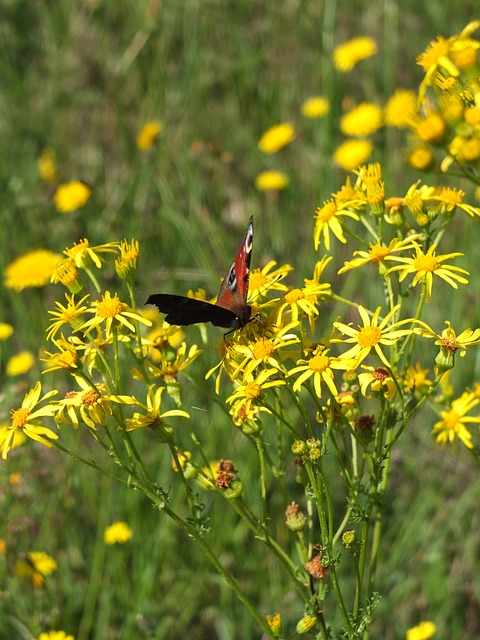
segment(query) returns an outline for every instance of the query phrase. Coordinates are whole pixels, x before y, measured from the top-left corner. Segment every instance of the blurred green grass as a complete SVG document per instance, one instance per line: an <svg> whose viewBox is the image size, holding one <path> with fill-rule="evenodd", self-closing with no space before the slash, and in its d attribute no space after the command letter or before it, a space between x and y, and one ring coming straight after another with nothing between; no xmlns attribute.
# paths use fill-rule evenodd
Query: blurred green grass
<svg viewBox="0 0 480 640"><path fill-rule="evenodd" d="M299 281L311 272L315 259L311 237L313 211L343 183L343 173L333 166L330 153L339 141L338 124L343 100L383 100L398 86L415 88L421 77L414 58L436 35L458 32L474 16L475 2L431 3L289 1L282 3L156 0L125 4L96 0L23 3L19 0L3 0L0 12L2 76L0 98L2 229L0 233L0 268L28 249L43 247L59 252L86 235L93 244L134 237L140 241L142 256L138 287L140 296L159 290L180 292L203 285L213 296L251 213L255 215L254 267L270 259L295 264ZM8 474L20 469L24 483L17 489L5 488L0 536L15 541L8 554L40 548L56 558L60 566L44 593L34 593L5 574L0 602L0 631L10 637L29 638L16 621L29 625L31 633L51 625L75 634L91 625L90 638L176 638L223 639L259 637L247 614L182 533L135 494L46 449L21 448L0 470L6 487ZM440 637L478 638L479 598L477 481L463 452L451 458L433 449L428 422L407 433L395 467L381 568L381 618L374 626L372 638L401 639L406 627L425 617L436 620ZM285 581L259 552L232 515L226 516L206 495L207 510L221 536L214 544L261 609L280 608L294 596L284 592ZM15 325L11 350L37 349L55 293L50 288L16 293L0 288L0 319ZM76 213L59 215L52 205L52 190L41 183L36 162L45 147L54 148L61 180L84 179L94 190L89 204ZM255 467L250 449L216 408L206 404L213 456L227 442L225 457L241 459L246 491L253 491ZM363 64L361 72L342 77L332 71L329 56L332 46L360 34L377 38L380 54ZM402 162L400 134L388 132L378 137L374 159L382 161L388 192L402 194L414 178ZM105 571L96 585L90 571L103 527L114 519L126 519L135 533L130 544L105 550ZM296 125L297 141L269 159L256 150L259 136L274 123L288 120ZM254 177L268 167L288 172L290 187L275 198L255 191ZM135 132L149 119L159 119L166 125L155 148L144 155L135 148ZM329 117L313 123L302 118L298 108L307 97L322 93L332 100ZM453 317L470 326L478 322L475 290L452 310ZM173 482L170 460L159 450L146 450L149 463L157 465L159 484ZM461 227L450 243L475 256L476 237L463 235ZM89 621L85 617L85 604L98 587L100 596ZM477 366L473 359L463 364L466 378ZM8 398L16 389L4 380L2 391ZM194 392L187 390L187 404L199 404ZM80 447L81 435L71 434L72 443ZM181 509L181 496L172 493L172 501ZM199 380L208 366L197 367Z"/></svg>

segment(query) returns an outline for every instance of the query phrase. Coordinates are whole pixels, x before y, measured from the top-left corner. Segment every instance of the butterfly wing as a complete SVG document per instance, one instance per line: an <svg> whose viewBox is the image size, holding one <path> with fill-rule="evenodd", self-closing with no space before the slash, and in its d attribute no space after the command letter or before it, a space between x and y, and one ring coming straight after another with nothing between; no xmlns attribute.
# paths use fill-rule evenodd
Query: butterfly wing
<svg viewBox="0 0 480 640"><path fill-rule="evenodd" d="M160 312L167 314L165 319L169 324L185 326L203 322L211 322L213 325L226 328L233 328L237 320L235 313L225 308L200 300L183 296L168 294L153 294L148 299L146 303L156 305Z"/></svg>
<svg viewBox="0 0 480 640"><path fill-rule="evenodd" d="M236 256L221 284L219 294L215 305L231 310L239 320L235 328L242 327L249 321L251 314L251 309L247 304L248 287L249 281L251 256L253 243L253 216L251 216L243 239L237 251Z"/></svg>
<svg viewBox="0 0 480 640"><path fill-rule="evenodd" d="M215 304L192 298L169 294L154 294L149 297L146 303L156 305L160 312L167 314L165 319L168 323L185 326L198 323L209 322L216 326L232 329L236 329L245 326L251 318L251 308L246 304L250 270L250 264L253 240L253 216L252 216L242 241L237 251L236 256L227 274L221 284L219 294Z"/></svg>

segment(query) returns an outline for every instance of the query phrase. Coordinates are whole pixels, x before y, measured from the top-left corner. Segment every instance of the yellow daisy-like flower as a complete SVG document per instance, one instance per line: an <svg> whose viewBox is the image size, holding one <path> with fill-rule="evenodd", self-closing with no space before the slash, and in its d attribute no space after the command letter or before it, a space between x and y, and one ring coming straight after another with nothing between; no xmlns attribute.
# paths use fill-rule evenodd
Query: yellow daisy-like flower
<svg viewBox="0 0 480 640"><path fill-rule="evenodd" d="M425 51L417 57L416 61L418 65L422 66L425 72L425 77L420 86L419 95L419 100L423 101L428 86L431 85L438 69L443 75L457 77L461 74L459 70L449 57L451 45L451 41L447 40L443 36L438 36L436 41L430 42Z"/></svg>
<svg viewBox="0 0 480 640"><path fill-rule="evenodd" d="M420 363L416 363L414 367L410 367L407 371L405 375L403 386L406 391L417 391L422 392L433 383L427 378L429 370L423 368Z"/></svg>
<svg viewBox="0 0 480 640"><path fill-rule="evenodd" d="M7 361L6 368L6 372L7 376L12 377L22 375L28 372L35 364L35 359L32 353L28 351L23 351L13 356Z"/></svg>
<svg viewBox="0 0 480 640"><path fill-rule="evenodd" d="M48 447L52 446L48 439L58 439L58 435L54 432L40 424L37 418L54 415L55 409L51 403L35 409L37 405L48 400L53 396L57 394L57 390L52 390L41 397L41 385L38 381L34 387L25 395L20 408L11 411L11 423L8 428L8 433L1 446L2 458L6 459L9 451L12 447L16 432L20 430L25 435L32 439L40 442Z"/></svg>
<svg viewBox="0 0 480 640"><path fill-rule="evenodd" d="M45 373L60 369L73 370L78 369L80 361L80 357L77 350L80 348L85 348L85 346L78 338L74 337L65 338L62 333L60 338L52 341L59 351L54 353L45 350L43 354L47 357L42 357L40 361L48 363L48 367L43 370L43 373Z"/></svg>
<svg viewBox="0 0 480 640"><path fill-rule="evenodd" d="M115 261L115 267L117 275L124 280L132 280L137 272L138 262L140 254L138 241L133 239L130 243L126 240L122 241L119 246L120 252L120 256Z"/></svg>
<svg viewBox="0 0 480 640"><path fill-rule="evenodd" d="M152 323L119 299L117 293L112 297L109 291L106 291L101 300L92 302L91 307L86 310L86 313L91 313L95 316L80 326L78 330L85 332L89 332L93 328L105 323L105 332L108 337L112 332L112 327L115 321L116 325L125 327L135 334L135 328L130 320L136 321L148 326L152 326Z"/></svg>
<svg viewBox="0 0 480 640"><path fill-rule="evenodd" d="M137 404L146 411L143 413L136 413L125 422L127 431L148 427L152 429L156 429L162 426L163 421L167 418L174 417L179 417L190 418L190 415L185 411L177 409L161 412L161 400L165 387L160 387L156 388L155 385L150 385L148 392L146 405L137 401Z"/></svg>
<svg viewBox="0 0 480 640"><path fill-rule="evenodd" d="M288 332L298 325L298 321L293 321L276 331L275 335L270 338L263 336L254 342L247 345L237 345L236 352L243 357L230 377L234 380L241 371L244 377L249 375L262 364L266 367L283 371L283 367L282 363L283 355L281 350L299 342L298 336Z"/></svg>
<svg viewBox="0 0 480 640"><path fill-rule="evenodd" d="M429 303L431 299L434 275L438 276L455 289L459 288L457 282L466 285L469 281L460 274L470 275L467 271L461 268L455 266L442 264L448 259L464 255L462 253L456 252L439 256L436 253L436 245L432 245L425 254L420 246L413 239L412 243L416 251L415 255L410 258L399 256L392 256L391 260L403 263L392 267L386 272L386 276L395 271L401 271L398 281L402 282L409 274L415 274L412 284L412 286L416 286L420 282L424 284L426 295L426 302Z"/></svg>
<svg viewBox="0 0 480 640"><path fill-rule="evenodd" d="M60 283L68 288L71 293L78 293L83 290L83 285L79 278L78 270L73 259L69 258L60 260L51 276L51 282L55 284Z"/></svg>
<svg viewBox="0 0 480 640"><path fill-rule="evenodd" d="M472 436L465 424L480 423L480 417L466 416L468 412L480 403L480 399L472 392L464 392L461 397L452 402L448 411L441 411L441 420L436 423L431 434L437 434L436 439L436 443L445 446L447 442L453 445L456 437L460 439L467 448L473 449Z"/></svg>
<svg viewBox="0 0 480 640"><path fill-rule="evenodd" d="M353 170L367 161L370 157L373 151L373 143L368 140L348 140L338 146L333 155L333 160L338 166L347 171Z"/></svg>
<svg viewBox="0 0 480 640"><path fill-rule="evenodd" d="M297 365L287 373L289 377L298 373L302 373L293 384L293 391L297 392L308 379L313 376L314 387L316 395L320 398L322 395L322 383L326 385L331 394L335 397L339 394L334 379L334 370L348 370L355 369L356 362L352 359L345 358L343 355L338 357L332 357L328 356L329 350L322 346L315 348L312 355L308 360L302 359L298 360Z"/></svg>
<svg viewBox="0 0 480 640"><path fill-rule="evenodd" d="M262 369L256 377L252 375L245 377L242 384L239 384L232 394L226 399L227 403L234 405L241 405L245 404L244 410L248 412L253 404L261 403L262 395L266 389L279 386L285 385L285 381L277 379L269 380L272 376L278 373L278 369Z"/></svg>
<svg viewBox="0 0 480 640"><path fill-rule="evenodd" d="M74 331L80 327L84 323L82 316L89 308L82 304L89 298L88 294L76 302L74 294L69 295L65 294L67 302L66 306L56 300L55 304L57 309L53 311L47 311L52 317L50 320L50 326L47 331L47 339L54 340L59 330L67 323Z"/></svg>
<svg viewBox="0 0 480 640"><path fill-rule="evenodd" d="M122 544L126 542L132 538L132 530L126 522L118 521L113 523L107 527L104 532L104 541L106 545L112 545L118 543Z"/></svg>
<svg viewBox="0 0 480 640"><path fill-rule="evenodd" d="M377 266L380 273L385 273L388 268L385 263L392 259L392 255L397 252L404 251L413 248L412 240L417 238L418 234L406 237L402 241L395 237L387 246L380 242L374 244L370 243L370 247L369 251L358 250L353 253L354 256L359 256L349 261L345 262L343 267L338 271L338 275L344 273L352 269L360 267L372 262Z"/></svg>
<svg viewBox="0 0 480 640"><path fill-rule="evenodd" d="M274 126L267 130L261 137L258 143L258 147L263 153L272 154L276 152L291 142L295 137L295 131L293 125L287 122L285 122Z"/></svg>
<svg viewBox="0 0 480 640"><path fill-rule="evenodd" d="M415 92L405 89L397 88L393 95L388 100L384 110L384 119L387 126L402 128L411 127L415 120L417 111L417 107L416 103L417 99Z"/></svg>
<svg viewBox="0 0 480 640"><path fill-rule="evenodd" d="M46 553L37 551L32 551L27 554L25 558L17 561L15 565L15 570L18 575L28 577L32 579L33 586L37 588L43 586L44 578L52 574L58 567L57 562Z"/></svg>
<svg viewBox="0 0 480 640"><path fill-rule="evenodd" d="M369 386L374 395L378 397L382 396L386 399L392 399L395 395L397 391L397 387L396 383L390 374L385 368L381 367L376 368L369 366L362 365L362 367L368 371L359 374L358 379L362 395L367 398L371 398L368 393Z"/></svg>
<svg viewBox="0 0 480 640"><path fill-rule="evenodd" d="M255 178L255 187L261 191L276 191L285 189L288 185L289 181L288 177L285 173L277 171L263 171Z"/></svg>
<svg viewBox="0 0 480 640"><path fill-rule="evenodd" d="M315 214L314 243L316 251L319 248L322 235L326 250L330 250L330 231L341 243L346 243L346 239L343 233L341 221L341 217L348 217L355 220L359 220L359 216L355 212L348 209L346 204L338 206L334 200L324 201L322 206L317 208Z"/></svg>
<svg viewBox="0 0 480 640"><path fill-rule="evenodd" d="M282 629L282 622L280 613L276 613L272 616L268 615L266 617L267 624L269 628L272 632L275 637L279 637L281 633Z"/></svg>
<svg viewBox="0 0 480 640"><path fill-rule="evenodd" d="M0 322L0 341L4 341L8 339L13 334L14 330L12 326L8 323L6 323Z"/></svg>
<svg viewBox="0 0 480 640"><path fill-rule="evenodd" d="M464 202L465 191L459 189L444 187L442 187L440 191L429 198L431 200L440 202L444 205L447 212L452 212L457 207L463 210L471 217L480 216L480 209Z"/></svg>
<svg viewBox="0 0 480 640"><path fill-rule="evenodd" d="M432 112L423 118L419 118L415 124L414 131L419 140L424 142L437 143L441 142L445 134L447 126L442 116L436 112Z"/></svg>
<svg viewBox="0 0 480 640"><path fill-rule="evenodd" d="M306 117L312 119L316 119L322 117L328 113L330 109L330 103L328 99L322 96L313 96L304 101L301 107L301 113Z"/></svg>
<svg viewBox="0 0 480 640"><path fill-rule="evenodd" d="M85 183L75 180L64 184L59 185L55 193L54 198L55 206L60 213L65 213L74 211L85 205L91 194L91 190Z"/></svg>
<svg viewBox="0 0 480 640"><path fill-rule="evenodd" d="M355 359L359 365L373 350L387 368L392 369L391 365L382 350L382 346L392 346L402 337L411 333L413 329L399 329L405 324L414 322L414 319L407 319L389 324L390 321L395 315L402 305L397 305L379 322L381 307L378 306L371 318L363 306L358 306L358 311L363 322L363 326L359 325L358 329L340 322L334 322L334 327L343 334L349 336L346 340L337 339L333 339L332 342L354 343L353 347L343 354L343 358L348 359Z"/></svg>
<svg viewBox="0 0 480 640"><path fill-rule="evenodd" d="M116 253L118 250L118 243L113 242L91 247L88 240L85 238L77 243L76 243L70 248L66 248L63 253L69 258L73 260L77 268L84 269L90 269L93 265L100 269L103 259L97 254L106 253Z"/></svg>
<svg viewBox="0 0 480 640"><path fill-rule="evenodd" d="M19 291L32 287L41 287L49 283L53 272L61 259L59 255L47 250L34 250L24 254L16 259L5 268L5 287Z"/></svg>
<svg viewBox="0 0 480 640"><path fill-rule="evenodd" d="M43 150L38 161L38 167L40 176L42 180L48 183L55 182L56 178L56 169L55 154L53 150L49 148Z"/></svg>
<svg viewBox="0 0 480 640"><path fill-rule="evenodd" d="M192 345L187 353L187 346L184 341L176 351L176 354L172 354L172 349L158 350L156 360L158 360L155 365L149 362L146 363L149 370L150 374L156 378L160 378L168 382L177 378L179 373L190 366L201 354L202 350L198 349L197 345Z"/></svg>
<svg viewBox="0 0 480 640"><path fill-rule="evenodd" d="M259 296L263 297L270 291L286 291L287 287L280 282L285 276L293 270L292 266L285 264L275 269L276 262L272 260L267 263L262 269L258 268L251 271L249 279L249 299L256 300Z"/></svg>
<svg viewBox="0 0 480 640"><path fill-rule="evenodd" d="M0 452L7 438L11 437L11 426L8 424L2 423L4 424L0 424ZM13 449L17 447L22 445L27 439L24 433L19 430L15 430L11 444L10 449Z"/></svg>
<svg viewBox="0 0 480 640"><path fill-rule="evenodd" d="M445 321L447 328L443 330L441 335L437 334L428 325L421 321L417 321L421 326L414 329L414 332L424 337L435 339L435 344L441 348L447 354L454 354L460 349L460 356L463 357L466 355L467 347L475 345L480 343L480 329L473 330L469 328L465 330L457 336L449 321Z"/></svg>
<svg viewBox="0 0 480 640"><path fill-rule="evenodd" d="M382 109L376 104L367 102L363 102L340 118L340 130L346 135L352 137L366 137L371 135L377 131L382 125Z"/></svg>
<svg viewBox="0 0 480 640"><path fill-rule="evenodd" d="M369 58L376 54L377 50L376 42L372 38L366 37L357 37L336 47L333 52L333 60L335 68L341 72L349 72L362 60Z"/></svg>
<svg viewBox="0 0 480 640"><path fill-rule="evenodd" d="M432 167L435 158L430 148L426 145L417 141L409 144L408 148L405 152L405 157L406 161L411 167L420 171L426 171Z"/></svg>
<svg viewBox="0 0 480 640"><path fill-rule="evenodd" d="M163 129L163 124L158 121L149 121L144 125L138 133L136 137L136 144L138 149L142 151L150 149Z"/></svg>
<svg viewBox="0 0 480 640"><path fill-rule="evenodd" d="M433 637L436 631L436 627L434 623L430 621L422 621L420 624L407 630L406 640L428 640Z"/></svg>
<svg viewBox="0 0 480 640"><path fill-rule="evenodd" d="M73 635L68 634L62 630L59 631L55 630L51 630L49 631L40 633L37 640L75 640Z"/></svg>

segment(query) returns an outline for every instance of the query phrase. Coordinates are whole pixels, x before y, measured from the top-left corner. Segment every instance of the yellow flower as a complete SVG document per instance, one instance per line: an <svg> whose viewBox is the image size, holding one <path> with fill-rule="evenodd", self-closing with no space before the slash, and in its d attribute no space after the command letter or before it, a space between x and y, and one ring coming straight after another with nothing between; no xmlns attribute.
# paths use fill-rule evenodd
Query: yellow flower
<svg viewBox="0 0 480 640"><path fill-rule="evenodd" d="M37 640L75 640L74 636L65 634L67 633L63 631L49 630L51 631L40 633Z"/></svg>
<svg viewBox="0 0 480 640"><path fill-rule="evenodd" d="M11 423L8 428L8 433L1 445L2 459L6 459L9 452L13 445L16 432L20 430L25 435L49 447L52 446L48 439L58 439L58 435L38 422L38 417L51 416L55 413L55 409L53 405L48 404L35 410L35 406L51 398L57 391L53 390L41 397L41 385L38 381L34 388L29 391L25 396L20 408L11 411Z"/></svg>
<svg viewBox="0 0 480 640"><path fill-rule="evenodd" d="M374 244L370 243L370 247L369 251L354 251L353 255L358 257L344 263L344 265L337 273L342 274L349 270L363 266L369 263L377 265L380 273L385 273L387 268L385 262L392 259L392 256L395 252L404 251L413 247L412 240L418 237L418 234L408 237L402 240L395 238L387 246L380 242Z"/></svg>
<svg viewBox="0 0 480 640"><path fill-rule="evenodd" d="M442 419L435 424L431 434L437 434L436 443L445 446L448 442L453 446L456 436L460 439L467 448L472 449L473 445L471 441L472 436L465 425L471 423L480 423L480 417L466 416L468 412L480 403L480 398L476 397L475 392L464 392L461 397L452 402L449 410L439 412Z"/></svg>
<svg viewBox="0 0 480 640"><path fill-rule="evenodd" d="M242 384L239 384L231 395L225 400L230 404L240 406L245 403L245 410L248 412L251 406L261 402L264 390L274 387L285 385L284 381L279 379L269 380L270 377L278 373L277 369L262 369L255 378L253 375L246 376Z"/></svg>
<svg viewBox="0 0 480 640"><path fill-rule="evenodd" d="M40 358L42 362L47 362L49 366L43 370L43 373L61 369L65 369L69 370L78 369L80 358L77 352L78 346L85 347L78 338L70 336L69 338L65 338L62 333L61 338L53 341L54 345L58 348L58 352L54 353L45 350L44 353L45 357Z"/></svg>
<svg viewBox="0 0 480 640"><path fill-rule="evenodd" d="M62 258L59 255L47 250L34 250L24 254L16 259L5 268L5 287L19 291L32 287L41 287L49 283L55 268Z"/></svg>
<svg viewBox="0 0 480 640"><path fill-rule="evenodd" d="M434 156L429 147L419 142L411 143L405 153L405 158L407 162L411 167L420 171L427 171L433 164L434 160Z"/></svg>
<svg viewBox="0 0 480 640"><path fill-rule="evenodd" d="M62 213L71 212L76 210L85 205L91 194L91 189L84 183L76 180L63 184L59 185L54 196L54 200L57 210Z"/></svg>
<svg viewBox="0 0 480 640"><path fill-rule="evenodd" d="M56 181L56 169L55 154L53 150L49 148L43 150L38 161L39 174L42 180L49 183Z"/></svg>
<svg viewBox="0 0 480 640"><path fill-rule="evenodd" d="M333 155L334 162L343 169L348 171L355 169L367 161L373 152L373 143L367 140L348 140L338 146Z"/></svg>
<svg viewBox="0 0 480 640"><path fill-rule="evenodd" d="M340 221L342 217L348 217L359 221L359 217L355 212L348 209L346 204L338 206L333 200L324 201L322 206L317 208L315 212L315 219L314 238L315 250L319 249L322 234L326 250L330 250L330 233L331 231L340 242L347 243L343 233L342 226Z"/></svg>
<svg viewBox="0 0 480 640"><path fill-rule="evenodd" d="M44 552L33 551L28 553L25 559L21 559L16 562L15 569L17 575L23 576L31 578L34 587L41 587L44 582L44 578L52 574L57 568L57 562Z"/></svg>
<svg viewBox="0 0 480 640"><path fill-rule="evenodd" d="M282 622L280 613L276 613L272 616L268 615L266 617L267 624L274 637L279 637L281 633L282 629Z"/></svg>
<svg viewBox="0 0 480 640"><path fill-rule="evenodd" d="M419 99L423 102L427 87L431 85L438 69L443 75L448 76L458 77L460 72L453 62L449 58L450 48L451 44L449 40L445 40L442 36L438 36L436 41L430 42L425 51L417 57L416 61L418 65L422 66L426 73L425 77L420 86L419 95Z"/></svg>
<svg viewBox="0 0 480 640"><path fill-rule="evenodd" d="M119 299L117 293L112 297L109 291L106 291L101 300L92 302L91 307L85 312L94 314L94 317L87 321L78 329L84 332L88 332L105 322L105 332L108 337L111 334L114 321L120 326L122 325L135 334L135 327L129 320L134 320L150 327L152 323Z"/></svg>
<svg viewBox="0 0 480 640"><path fill-rule="evenodd" d="M59 261L54 270L51 277L51 282L55 284L60 283L68 288L71 293L78 293L83 290L83 285L80 280L75 262L72 258L67 258Z"/></svg>
<svg viewBox="0 0 480 640"><path fill-rule="evenodd" d="M377 131L382 125L382 111L380 107L372 103L367 102L363 102L340 118L340 129L345 135L353 137L362 137L371 135Z"/></svg>
<svg viewBox="0 0 480 640"><path fill-rule="evenodd" d="M371 319L365 308L359 305L358 310L364 325L356 329L349 325L339 322L334 322L334 327L343 334L349 336L346 340L333 339L332 342L354 343L353 347L343 354L343 358L348 359L348 358L355 359L359 365L370 353L373 350L387 368L391 369L391 365L382 350L382 346L392 346L402 337L411 333L412 329L398 329L405 324L413 322L413 320L408 319L388 324L399 310L401 305L397 305L379 322L381 307L377 307Z"/></svg>
<svg viewBox="0 0 480 640"><path fill-rule="evenodd" d="M137 404L145 410L145 413L134 413L133 417L126 420L125 424L128 431L146 427L153 429L160 427L165 419L171 417L179 417L190 418L189 414L181 409L169 410L163 413L161 411L161 401L163 392L166 387L161 387L155 388L155 385L150 385L147 397L147 403L143 404L137 401Z"/></svg>
<svg viewBox="0 0 480 640"><path fill-rule="evenodd" d="M406 636L406 640L428 640L434 635L436 631L436 627L434 623L430 621L422 621L419 625L413 627L408 630Z"/></svg>
<svg viewBox="0 0 480 640"><path fill-rule="evenodd" d="M316 395L320 398L322 394L322 382L326 385L331 394L335 397L339 394L334 379L334 370L347 370L354 369L356 364L354 360L345 358L343 355L339 357L332 357L328 356L329 350L321 346L314 350L311 357L307 360L302 359L298 360L297 366L289 371L288 376L301 373L293 385L293 391L297 392L308 379L313 376L314 387Z"/></svg>
<svg viewBox="0 0 480 640"><path fill-rule="evenodd" d="M367 393L369 386L376 397L382 396L386 399L391 399L395 396L397 389L396 383L389 373L385 368L381 367L376 368L369 366L362 365L362 368L367 369L367 372L360 373L358 376L361 392L364 397L371 398Z"/></svg>
<svg viewBox="0 0 480 640"><path fill-rule="evenodd" d="M170 348L158 350L157 357L158 361L156 365L148 362L146 363L150 373L156 378L160 378L166 381L172 381L178 377L178 373L189 367L201 354L202 352L196 345L192 345L187 355L186 350L186 344L184 341L176 351L176 354L172 354L172 350Z"/></svg>
<svg viewBox="0 0 480 640"><path fill-rule="evenodd" d="M446 130L446 126L445 122L440 114L435 112L432 112L425 117L417 120L414 129L415 133L419 139L424 142L439 143L443 138Z"/></svg>
<svg viewBox="0 0 480 640"><path fill-rule="evenodd" d="M258 190L263 191L270 191L283 190L288 186L289 180L286 174L282 172L276 171L265 171L256 176L255 182L255 186Z"/></svg>
<svg viewBox="0 0 480 640"><path fill-rule="evenodd" d="M132 538L132 531L128 524L122 521L118 521L113 523L106 528L104 532L104 538L105 544L110 545L117 543L124 543Z"/></svg>
<svg viewBox="0 0 480 640"><path fill-rule="evenodd" d="M99 269L103 260L98 254L103 253L116 253L118 249L118 243L113 242L91 247L88 240L85 238L78 243L74 243L73 247L65 249L63 253L69 258L73 260L77 268L88 269L94 265Z"/></svg>
<svg viewBox="0 0 480 640"><path fill-rule="evenodd" d="M440 347L443 351L447 352L453 355L460 349L460 356L463 357L466 355L467 347L480 343L480 329L473 330L469 328L465 330L457 336L449 321L445 321L447 328L443 330L441 335L435 333L428 325L421 321L416 322L422 326L414 329L415 333L427 338L434 338L436 345Z"/></svg>
<svg viewBox="0 0 480 640"><path fill-rule="evenodd" d="M47 331L47 339L53 340L60 329L67 323L74 331L80 327L83 323L82 314L86 312L88 308L82 304L89 298L88 294L86 295L76 302L74 294L69 295L65 294L67 302L66 306L57 301L55 303L57 310L48 312L52 317L50 320L50 326Z"/></svg>
<svg viewBox="0 0 480 640"><path fill-rule="evenodd" d="M152 147L158 136L162 132L163 128L163 124L158 121L149 121L144 125L138 133L136 139L137 148L142 151L148 150Z"/></svg>
<svg viewBox="0 0 480 640"><path fill-rule="evenodd" d="M289 143L295 138L295 133L294 126L287 122L273 126L263 134L258 143L258 147L263 153L272 154L276 152Z"/></svg>
<svg viewBox="0 0 480 640"><path fill-rule="evenodd" d="M301 113L306 117L313 119L319 118L325 115L329 112L330 108L330 103L328 99L322 96L314 96L306 100L301 106Z"/></svg>
<svg viewBox="0 0 480 640"><path fill-rule="evenodd" d="M115 264L116 271L118 276L123 279L133 279L136 273L140 254L138 241L132 239L131 243L128 243L127 240L123 240L120 244L120 256L116 259Z"/></svg>
<svg viewBox="0 0 480 640"><path fill-rule="evenodd" d="M431 298L434 275L438 276L455 289L458 288L457 282L463 284L467 284L468 280L459 274L469 275L469 273L461 268L449 265L442 265L442 263L451 258L464 255L458 252L437 256L436 253L436 245L432 245L425 254L420 246L413 239L412 243L416 251L415 255L410 258L398 256L393 256L392 260L403 263L388 269L386 276L395 271L401 271L398 281L402 282L408 274L415 274L412 284L412 286L416 286L420 282L425 285L426 297L426 302L429 303Z"/></svg>
<svg viewBox="0 0 480 640"><path fill-rule="evenodd" d="M447 212L452 212L457 207L461 209L471 216L471 217L480 216L480 210L476 207L464 203L465 192L459 189L444 187L442 187L438 193L436 193L428 198L431 200L440 202L444 205Z"/></svg>
<svg viewBox="0 0 480 640"><path fill-rule="evenodd" d="M357 37L336 47L333 52L333 60L335 68L341 72L348 72L352 70L359 61L369 58L376 54L377 50L376 42L372 38L366 37Z"/></svg>
<svg viewBox="0 0 480 640"><path fill-rule="evenodd" d="M422 368L420 364L416 363L414 367L410 367L407 371L405 375L404 382L404 389L407 391L417 391L422 392L426 390L424 389L432 384L428 377L429 370Z"/></svg>
<svg viewBox="0 0 480 640"><path fill-rule="evenodd" d="M14 331L12 325L11 325L7 323L0 322L0 341L2 341L6 340L12 335Z"/></svg>
<svg viewBox="0 0 480 640"><path fill-rule="evenodd" d="M7 361L6 368L6 373L9 377L13 377L25 374L33 367L35 363L35 359L32 353L28 351L23 351L13 356Z"/></svg>
<svg viewBox="0 0 480 640"><path fill-rule="evenodd" d="M259 296L262 297L270 291L286 291L287 287L280 282L285 276L293 270L292 266L285 264L280 267L273 269L276 265L276 261L271 260L262 269L258 268L251 271L249 281L249 299L256 300Z"/></svg>
<svg viewBox="0 0 480 640"><path fill-rule="evenodd" d="M416 103L417 98L414 91L398 88L386 103L384 114L385 124L392 127L405 128L412 125L415 119L417 110Z"/></svg>

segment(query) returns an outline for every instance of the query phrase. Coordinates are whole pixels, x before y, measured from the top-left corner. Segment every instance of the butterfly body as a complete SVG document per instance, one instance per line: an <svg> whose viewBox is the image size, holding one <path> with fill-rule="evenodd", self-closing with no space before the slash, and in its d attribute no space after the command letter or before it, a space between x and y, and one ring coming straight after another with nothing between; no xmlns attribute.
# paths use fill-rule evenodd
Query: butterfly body
<svg viewBox="0 0 480 640"><path fill-rule="evenodd" d="M166 314L166 321L172 324L183 326L210 321L213 325L233 330L244 327L251 320L251 307L246 303L248 292L251 256L253 241L253 217L251 217L243 239L238 249L234 260L221 284L217 300L215 304L192 298L170 294L154 294L149 297L146 304L154 304L162 312Z"/></svg>

